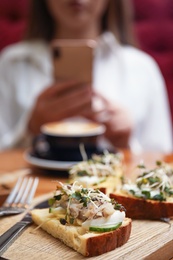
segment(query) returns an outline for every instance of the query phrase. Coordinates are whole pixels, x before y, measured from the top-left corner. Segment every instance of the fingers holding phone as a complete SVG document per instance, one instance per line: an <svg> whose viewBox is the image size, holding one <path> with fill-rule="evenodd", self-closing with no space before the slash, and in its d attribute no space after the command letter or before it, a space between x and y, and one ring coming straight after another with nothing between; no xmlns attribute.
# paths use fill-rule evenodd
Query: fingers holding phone
<svg viewBox="0 0 173 260"><path fill-rule="evenodd" d="M91 86L88 84L82 84L77 82L69 85L67 80L68 89L66 86L65 88L60 90L59 87L60 83L57 83L56 86L52 87L53 88L52 99L51 97L50 108L53 114L49 118L50 121L54 119L54 121L59 120L61 120L68 117L81 115L85 109L89 109L90 108L91 100Z"/></svg>
<svg viewBox="0 0 173 260"><path fill-rule="evenodd" d="M123 106L117 103L113 103L109 101L104 97L98 93L94 93L94 97L99 104L99 106L96 105L92 112L88 118L97 122L100 123L104 124L106 127L105 137L115 146L121 148L129 148L129 140L131 135L134 128L134 123L131 115L129 111Z"/></svg>
<svg viewBox="0 0 173 260"><path fill-rule="evenodd" d="M44 123L62 120L66 118L75 116L82 115L84 111L89 110L91 106L91 86L88 84L82 84L77 81L64 81L55 84L49 87L39 95L35 103L35 105L32 111L28 125L30 132L34 134L39 134L41 125L46 124Z"/></svg>

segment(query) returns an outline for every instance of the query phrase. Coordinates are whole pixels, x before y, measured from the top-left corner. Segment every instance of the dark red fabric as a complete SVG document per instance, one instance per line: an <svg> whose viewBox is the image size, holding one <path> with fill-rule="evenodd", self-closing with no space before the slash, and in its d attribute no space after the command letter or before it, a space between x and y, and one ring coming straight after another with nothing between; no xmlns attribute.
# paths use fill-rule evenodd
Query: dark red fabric
<svg viewBox="0 0 173 260"><path fill-rule="evenodd" d="M172 117L172 123L173 121L173 0L132 0L134 4L134 12L135 16L134 21L134 26L135 32L138 38L140 47L146 52L153 56L157 62L165 79L166 83L169 100Z"/></svg>
<svg viewBox="0 0 173 260"><path fill-rule="evenodd" d="M26 25L26 18L28 14L28 12L29 0L0 0L0 50L2 49L9 44L17 42L22 39L24 30Z"/></svg>
<svg viewBox="0 0 173 260"><path fill-rule="evenodd" d="M140 47L146 52L150 54L157 61L165 79L169 98L172 115L172 121L173 119L173 0L132 0L134 7L134 29L138 39ZM6 46L12 43L14 43L22 39L24 30L26 25L26 20L28 13L28 9L30 0L0 0L0 51Z"/></svg>

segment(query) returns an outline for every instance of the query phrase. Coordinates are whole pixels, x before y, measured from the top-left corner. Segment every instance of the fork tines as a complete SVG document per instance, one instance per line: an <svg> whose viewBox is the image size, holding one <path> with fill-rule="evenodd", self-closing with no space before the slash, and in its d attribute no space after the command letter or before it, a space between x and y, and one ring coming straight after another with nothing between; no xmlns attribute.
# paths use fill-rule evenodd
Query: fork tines
<svg viewBox="0 0 173 260"><path fill-rule="evenodd" d="M30 204L34 196L38 183L39 179L36 177L37 178L29 177L23 177L25 178L20 177L12 190L10 194L6 200L3 205L3 207L12 207L27 208Z"/></svg>

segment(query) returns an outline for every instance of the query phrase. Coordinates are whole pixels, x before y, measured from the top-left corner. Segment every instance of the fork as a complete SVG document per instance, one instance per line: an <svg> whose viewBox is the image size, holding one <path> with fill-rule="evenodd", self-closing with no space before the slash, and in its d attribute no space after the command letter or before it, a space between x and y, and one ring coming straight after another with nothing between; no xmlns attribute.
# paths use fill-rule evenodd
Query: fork
<svg viewBox="0 0 173 260"><path fill-rule="evenodd" d="M11 192L2 206L1 208L0 206L0 217L3 216L5 216L19 214L25 211L29 206L30 205L35 193L39 180L39 178L35 177L36 178L30 177L23 177L25 178L20 177Z"/></svg>

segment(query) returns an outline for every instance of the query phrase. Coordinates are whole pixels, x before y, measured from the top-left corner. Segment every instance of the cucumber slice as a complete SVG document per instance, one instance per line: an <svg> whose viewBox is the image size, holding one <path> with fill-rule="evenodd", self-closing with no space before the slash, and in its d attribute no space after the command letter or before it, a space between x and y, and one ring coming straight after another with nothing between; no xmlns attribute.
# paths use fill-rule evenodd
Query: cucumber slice
<svg viewBox="0 0 173 260"><path fill-rule="evenodd" d="M89 227L89 231L103 232L107 232L112 231L118 228L122 225L122 222L118 222L120 223L117 223L113 225L109 224L110 225L103 225L105 224L98 226L91 226Z"/></svg>

